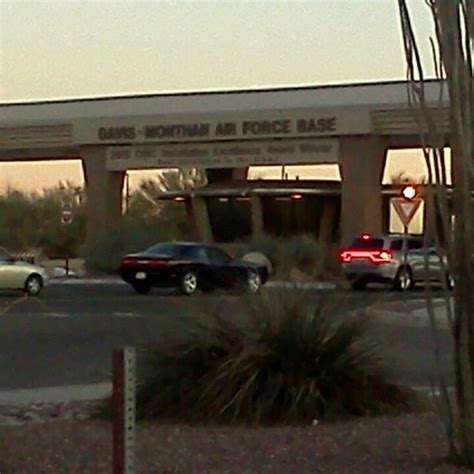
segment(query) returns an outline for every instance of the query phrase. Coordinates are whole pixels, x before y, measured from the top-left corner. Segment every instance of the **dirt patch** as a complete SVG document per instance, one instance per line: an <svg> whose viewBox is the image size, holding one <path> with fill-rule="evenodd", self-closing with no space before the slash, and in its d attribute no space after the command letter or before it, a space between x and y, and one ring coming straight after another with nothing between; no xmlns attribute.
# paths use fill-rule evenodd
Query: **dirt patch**
<svg viewBox="0 0 474 474"><path fill-rule="evenodd" d="M161 425L157 423L142 423L138 426L136 455L137 473L180 474L245 474L365 473L431 473L442 474L467 473L472 471L455 467L446 463L447 447L441 423L435 414L356 419L349 422L319 423L315 426L247 429L243 428L195 427L180 425ZM110 473L112 460L112 428L110 423L103 421L76 421L60 420L55 422L31 423L20 426L0 426L0 472L29 474Z"/></svg>

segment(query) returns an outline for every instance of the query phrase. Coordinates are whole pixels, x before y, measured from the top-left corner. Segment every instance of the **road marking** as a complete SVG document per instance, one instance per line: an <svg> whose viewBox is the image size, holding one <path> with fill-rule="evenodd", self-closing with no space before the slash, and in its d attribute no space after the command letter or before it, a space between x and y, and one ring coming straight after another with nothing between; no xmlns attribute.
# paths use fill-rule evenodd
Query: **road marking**
<svg viewBox="0 0 474 474"><path fill-rule="evenodd" d="M11 303L2 308L0 315L4 315L12 308L18 304L26 300L28 297L29 296L25 295L19 298L18 298Z"/></svg>
<svg viewBox="0 0 474 474"><path fill-rule="evenodd" d="M66 313L49 312L47 313L39 313L39 316L42 317L47 317L62 318L66 318L70 316L70 315ZM32 316L35 316L33 312Z"/></svg>
<svg viewBox="0 0 474 474"><path fill-rule="evenodd" d="M37 319L40 318L66 318L70 317L77 318L108 318L112 317L127 318L141 318L146 315L132 312L115 312L105 311L100 313L80 312L75 311L70 313L62 312L16 312L11 315L18 318L22 317L33 318Z"/></svg>

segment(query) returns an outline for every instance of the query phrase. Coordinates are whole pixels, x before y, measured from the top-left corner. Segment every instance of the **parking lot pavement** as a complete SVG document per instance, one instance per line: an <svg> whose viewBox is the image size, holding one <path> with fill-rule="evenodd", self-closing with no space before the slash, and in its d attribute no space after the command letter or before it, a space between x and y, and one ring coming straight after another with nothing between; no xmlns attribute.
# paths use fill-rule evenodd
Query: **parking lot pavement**
<svg viewBox="0 0 474 474"><path fill-rule="evenodd" d="M91 277L87 278L62 277L60 278L51 278L50 283L52 285L69 285L73 286L82 285L114 285L129 286L120 277L109 277L95 278ZM331 281L311 282L300 282L278 281L270 281L264 287L269 288L296 289L307 290L333 290L340 286L336 283Z"/></svg>
<svg viewBox="0 0 474 474"><path fill-rule="evenodd" d="M442 298L434 298L429 309L426 300L422 298L417 299L377 302L367 307L366 312L378 321L411 327L435 327L439 329L450 329L449 318L454 310L454 306L452 298L448 301Z"/></svg>
<svg viewBox="0 0 474 474"><path fill-rule="evenodd" d="M56 284L46 289L40 298L26 298L17 293L0 293L0 390L6 390L71 385L93 384L111 380L111 355L114 348L126 345L139 346L162 341L178 331L186 331L190 320L207 317L215 311L237 320L243 316L243 299L241 294L217 291L213 294L199 294L192 297L182 297L173 292L156 290L147 295L138 295L128 285L103 283L97 284ZM413 320L421 317L420 293L410 294L411 302L405 303L399 293L377 290L357 293L337 290L307 291L308 297L329 296L341 303L341 311L355 311L370 308L379 311L378 332L386 347L391 366L401 380L414 385L428 385L435 374L431 328L427 325L413 324ZM441 328L443 371L451 377L450 336L447 328ZM407 303L411 313L402 313Z"/></svg>

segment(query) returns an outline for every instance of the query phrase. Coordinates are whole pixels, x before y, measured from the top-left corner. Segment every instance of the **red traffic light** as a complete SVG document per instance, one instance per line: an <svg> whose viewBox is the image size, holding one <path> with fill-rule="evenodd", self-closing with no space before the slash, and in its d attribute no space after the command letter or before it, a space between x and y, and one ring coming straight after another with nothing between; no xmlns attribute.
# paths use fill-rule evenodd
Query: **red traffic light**
<svg viewBox="0 0 474 474"><path fill-rule="evenodd" d="M417 190L415 186L411 185L407 185L402 188L401 193L402 197L408 200L410 200L414 199L417 195Z"/></svg>

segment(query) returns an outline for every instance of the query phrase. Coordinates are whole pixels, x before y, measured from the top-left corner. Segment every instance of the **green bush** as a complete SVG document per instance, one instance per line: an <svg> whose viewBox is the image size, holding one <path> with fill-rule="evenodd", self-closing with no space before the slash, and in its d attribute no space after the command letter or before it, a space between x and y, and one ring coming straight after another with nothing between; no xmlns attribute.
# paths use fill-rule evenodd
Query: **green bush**
<svg viewBox="0 0 474 474"><path fill-rule="evenodd" d="M265 255L270 261L274 269L277 266L280 258L280 247L281 243L279 238L270 234L262 234L258 236L255 236L250 239L240 243L236 252L236 257L241 257L250 252L259 252Z"/></svg>
<svg viewBox="0 0 474 474"><path fill-rule="evenodd" d="M124 217L121 223L107 231L102 238L97 241L95 245L90 248L83 248L81 253L85 261L87 270L96 273L116 273L119 267L121 257L126 254L141 251L150 246L161 241L174 240L176 236L172 228L166 226L160 221L147 221L143 219Z"/></svg>
<svg viewBox="0 0 474 474"><path fill-rule="evenodd" d="M241 243L236 253L238 257L242 257L246 253L253 251L261 252L269 259L272 264L274 272L279 278L289 278L292 268L296 268L301 271L314 278L318 277L322 272L324 267L325 257L323 249L319 242L311 236L305 235L299 235L288 238L281 238L267 234L255 237L248 241Z"/></svg>
<svg viewBox="0 0 474 474"><path fill-rule="evenodd" d="M280 293L273 291L251 299L246 306L245 319L240 327L235 320L213 315L206 326L194 322L190 332L178 331L182 338L149 349L145 354L147 369L139 384L137 396L137 413L140 418L151 418L155 417L187 422L261 425L289 423L309 423L313 419L398 413L413 409L412 394L393 383L383 364L378 344L370 337L370 324L368 320L338 314L338 307L325 298L311 306L306 300L304 293Z"/></svg>
<svg viewBox="0 0 474 474"><path fill-rule="evenodd" d="M299 270L312 277L318 277L321 273L323 269L324 259L324 252L319 242L310 236L306 235L294 236L283 242L281 246L279 264L278 263L279 277L288 278L293 267Z"/></svg>
<svg viewBox="0 0 474 474"><path fill-rule="evenodd" d="M23 251L40 250L46 257L76 257L83 242L85 234L85 222L83 205L78 202L78 196L75 188L70 184L66 184L37 193L28 194L17 190L9 189L0 196L0 243L11 251ZM69 202L73 209L73 221L69 224L61 224L61 204L64 200Z"/></svg>

